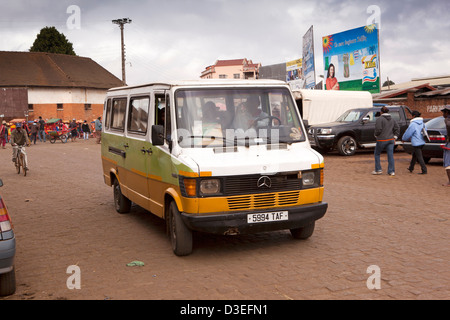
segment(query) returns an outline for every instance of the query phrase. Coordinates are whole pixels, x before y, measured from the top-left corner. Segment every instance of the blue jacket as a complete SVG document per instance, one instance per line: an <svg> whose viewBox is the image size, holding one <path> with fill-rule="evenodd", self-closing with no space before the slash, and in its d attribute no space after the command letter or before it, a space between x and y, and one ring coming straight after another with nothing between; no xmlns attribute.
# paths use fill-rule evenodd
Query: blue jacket
<svg viewBox="0 0 450 320"><path fill-rule="evenodd" d="M402 138L402 141L411 141L411 145L414 146L420 146L425 144L425 141L423 137L421 132L424 125L423 118L419 117L417 117L412 119L409 126L405 132Z"/></svg>

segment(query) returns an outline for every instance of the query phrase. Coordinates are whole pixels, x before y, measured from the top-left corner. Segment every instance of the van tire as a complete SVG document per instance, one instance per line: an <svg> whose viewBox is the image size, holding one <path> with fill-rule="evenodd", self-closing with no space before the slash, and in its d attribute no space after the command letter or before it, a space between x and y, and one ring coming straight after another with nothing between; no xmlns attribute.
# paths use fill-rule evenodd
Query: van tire
<svg viewBox="0 0 450 320"><path fill-rule="evenodd" d="M120 213L126 213L130 212L131 208L131 201L122 194L119 182L116 178L113 185L114 201L116 211Z"/></svg>
<svg viewBox="0 0 450 320"><path fill-rule="evenodd" d="M169 215L168 219L169 227L169 234L174 254L178 256L184 256L188 255L192 253L193 241L192 231L186 226L181 217L181 215L177 207L176 202L172 201L169 207Z"/></svg>
<svg viewBox="0 0 450 320"><path fill-rule="evenodd" d="M351 136L343 136L338 140L337 147L339 154L345 156L353 156L356 152L357 147L357 143L355 139Z"/></svg>
<svg viewBox="0 0 450 320"><path fill-rule="evenodd" d="M312 236L313 233L315 228L315 221L310 224L306 226L299 228L294 229L290 229L291 235L296 239L306 239Z"/></svg>
<svg viewBox="0 0 450 320"><path fill-rule="evenodd" d="M15 271L14 266L13 268L10 272L2 274L0 274L0 296L6 296L14 294L16 290L16 284Z"/></svg>

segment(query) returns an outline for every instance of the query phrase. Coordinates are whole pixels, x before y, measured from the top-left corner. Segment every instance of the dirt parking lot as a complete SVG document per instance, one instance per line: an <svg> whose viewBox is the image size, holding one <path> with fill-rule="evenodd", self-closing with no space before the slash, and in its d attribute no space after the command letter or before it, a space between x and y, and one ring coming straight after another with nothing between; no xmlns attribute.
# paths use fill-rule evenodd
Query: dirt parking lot
<svg viewBox="0 0 450 320"><path fill-rule="evenodd" d="M354 157L342 157L332 153L325 156L325 201L330 204L326 216L317 222L315 233L307 241L298 241L291 238L289 231L237 236L222 236L195 234L193 255L178 258L172 252L163 221L135 206L127 216L116 213L113 206L112 190L105 185L101 174L100 147L94 140L80 141L72 143L39 143L27 148L31 171L26 177L17 174L11 161L11 147L0 151L0 176L5 184L0 191L6 202L13 220L17 241L16 267L17 289L15 294L0 300L112 299L191 300L232 300L375 299L450 299L449 263L450 259L449 233L450 189L442 186L446 179L441 160L431 160L427 175L410 174L407 170L410 155L396 151L396 176L372 176L373 156L372 151L360 152ZM67 268L72 265L79 266L81 289L69 289ZM380 277L380 288L368 289L368 280L374 273L368 273L369 266L377 266ZM133 261L142 261L145 266L126 266ZM382 163L386 171L386 156L382 155Z"/></svg>

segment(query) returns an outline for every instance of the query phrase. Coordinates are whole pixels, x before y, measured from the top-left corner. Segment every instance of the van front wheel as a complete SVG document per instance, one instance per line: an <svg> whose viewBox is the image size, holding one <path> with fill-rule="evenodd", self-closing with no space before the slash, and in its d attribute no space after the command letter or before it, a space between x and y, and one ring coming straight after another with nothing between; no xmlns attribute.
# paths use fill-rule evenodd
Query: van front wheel
<svg viewBox="0 0 450 320"><path fill-rule="evenodd" d="M175 202L173 200L170 204L168 221L169 225L169 233L173 251L177 256L182 256L189 255L192 251L193 244L193 240L192 231L187 228L182 219L179 211Z"/></svg>
<svg viewBox="0 0 450 320"><path fill-rule="evenodd" d="M313 233L315 228L315 222L312 222L312 223L306 226L299 228L294 229L290 229L291 235L296 239L306 239L312 236Z"/></svg>
<svg viewBox="0 0 450 320"><path fill-rule="evenodd" d="M119 182L116 178L113 185L114 200L115 208L117 212L122 213L128 213L131 209L131 201L122 194Z"/></svg>

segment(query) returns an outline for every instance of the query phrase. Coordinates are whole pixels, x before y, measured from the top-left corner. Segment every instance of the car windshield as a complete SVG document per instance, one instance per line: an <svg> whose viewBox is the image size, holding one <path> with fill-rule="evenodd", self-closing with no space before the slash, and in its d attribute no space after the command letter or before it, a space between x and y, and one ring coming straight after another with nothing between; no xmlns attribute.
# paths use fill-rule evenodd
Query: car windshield
<svg viewBox="0 0 450 320"><path fill-rule="evenodd" d="M354 122L359 120L363 114L367 113L367 111L359 110L348 110L337 119L336 122Z"/></svg>
<svg viewBox="0 0 450 320"><path fill-rule="evenodd" d="M296 106L292 99L290 92L287 88L244 88L238 89L181 89L176 91L175 97L177 124L177 139L181 147L208 147L245 145L290 143L305 141L305 137L297 111Z"/></svg>
<svg viewBox="0 0 450 320"><path fill-rule="evenodd" d="M428 129L435 129L439 130L446 129L444 119L443 117L436 117L438 118L434 118L425 123L425 125L427 128Z"/></svg>

